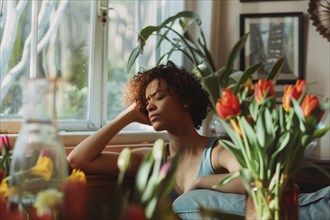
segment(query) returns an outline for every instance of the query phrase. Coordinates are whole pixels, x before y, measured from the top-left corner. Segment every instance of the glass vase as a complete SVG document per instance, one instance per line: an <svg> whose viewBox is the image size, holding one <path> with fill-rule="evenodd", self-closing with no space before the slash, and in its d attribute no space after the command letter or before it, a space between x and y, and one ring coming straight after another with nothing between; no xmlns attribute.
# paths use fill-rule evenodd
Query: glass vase
<svg viewBox="0 0 330 220"><path fill-rule="evenodd" d="M299 213L298 192L299 188L294 182L289 181L279 186L277 195L281 195L277 197L269 191L267 187L252 187L250 193L246 194L245 207L245 219L250 220L267 219L271 220L275 219L286 220L298 220Z"/></svg>
<svg viewBox="0 0 330 220"><path fill-rule="evenodd" d="M298 198L299 186L292 181L288 181L284 187L282 192L281 194L279 208L280 206L280 219L283 220L298 220L299 214L299 205Z"/></svg>
<svg viewBox="0 0 330 220"><path fill-rule="evenodd" d="M223 138L227 138L228 136L228 135L225 129L221 124L219 120L220 120L216 113L213 113L211 117L211 119L209 123L210 136L215 137Z"/></svg>
<svg viewBox="0 0 330 220"><path fill-rule="evenodd" d="M23 123L14 147L10 169L9 190L10 188L9 202L13 204L22 205L32 205L35 201L36 197L39 192L50 189L59 191L59 189L66 179L68 175L68 167L64 147L59 137L56 122L55 100L56 94L56 80L41 78L38 79L29 79L23 82Z"/></svg>

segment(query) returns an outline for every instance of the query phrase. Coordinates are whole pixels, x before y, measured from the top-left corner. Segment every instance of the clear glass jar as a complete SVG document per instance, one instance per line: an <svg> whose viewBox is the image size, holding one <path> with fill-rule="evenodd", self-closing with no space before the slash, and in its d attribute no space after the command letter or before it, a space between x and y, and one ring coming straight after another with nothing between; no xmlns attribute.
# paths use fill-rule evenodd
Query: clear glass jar
<svg viewBox="0 0 330 220"><path fill-rule="evenodd" d="M209 124L210 135L216 137L223 138L227 138L228 136L227 132L223 126L221 125L219 117L216 113L213 113L211 117L212 117Z"/></svg>
<svg viewBox="0 0 330 220"><path fill-rule="evenodd" d="M42 78L37 79L29 79L24 82L23 87L23 99L24 119L17 139L14 148L11 161L9 186L10 191L9 200L12 203L29 205L33 204L38 193L48 189L59 189L66 179L68 175L68 166L63 144L60 139L58 134L56 122L55 99L56 95L56 80Z"/></svg>

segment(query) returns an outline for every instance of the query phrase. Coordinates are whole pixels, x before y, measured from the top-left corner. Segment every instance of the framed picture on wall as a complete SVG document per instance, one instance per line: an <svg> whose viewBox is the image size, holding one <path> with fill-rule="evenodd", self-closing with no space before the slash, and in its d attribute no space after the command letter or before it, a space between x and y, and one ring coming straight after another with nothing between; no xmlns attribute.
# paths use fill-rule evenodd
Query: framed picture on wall
<svg viewBox="0 0 330 220"><path fill-rule="evenodd" d="M266 2L281 1L289 1L287 0L240 0L240 2Z"/></svg>
<svg viewBox="0 0 330 220"><path fill-rule="evenodd" d="M240 37L249 32L249 36L245 46L241 52L240 61L240 69L243 70L252 64L263 63L264 65L254 77L255 80L265 78L269 74L272 67L279 57L284 57L284 65L278 79L278 84L294 83L298 79L303 79L303 13L299 12L295 12L291 13L271 13L249 14L240 14Z"/></svg>

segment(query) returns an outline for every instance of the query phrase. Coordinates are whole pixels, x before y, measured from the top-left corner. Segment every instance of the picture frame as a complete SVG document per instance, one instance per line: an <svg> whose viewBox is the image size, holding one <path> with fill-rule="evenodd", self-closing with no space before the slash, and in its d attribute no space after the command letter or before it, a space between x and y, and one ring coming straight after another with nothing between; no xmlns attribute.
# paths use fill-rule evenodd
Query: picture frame
<svg viewBox="0 0 330 220"><path fill-rule="evenodd" d="M278 84L294 84L297 79L303 79L303 12L294 12L290 13L269 13L247 14L240 14L240 37L249 32L249 36L245 46L241 52L240 59L240 69L244 70L249 66L253 64L262 63L264 64L258 72L253 78L254 81L261 79L266 78L275 62L282 56L284 57L284 64L281 72L279 73L277 81Z"/></svg>
<svg viewBox="0 0 330 220"><path fill-rule="evenodd" d="M267 2L282 1L289 1L287 0L241 0L239 1L244 3L247 2Z"/></svg>

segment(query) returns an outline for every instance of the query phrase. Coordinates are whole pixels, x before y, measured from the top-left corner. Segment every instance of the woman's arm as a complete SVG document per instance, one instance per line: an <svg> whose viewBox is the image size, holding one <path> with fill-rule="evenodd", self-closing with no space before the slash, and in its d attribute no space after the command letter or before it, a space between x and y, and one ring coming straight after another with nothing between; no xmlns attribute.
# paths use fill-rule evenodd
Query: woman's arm
<svg viewBox="0 0 330 220"><path fill-rule="evenodd" d="M100 174L118 174L117 159L120 153L114 152L102 152L111 139L123 129L124 127L133 122L137 122L146 124L150 124L150 123L146 115L137 110L136 104L133 104L122 112L113 120L93 134L88 137L73 149L70 153L67 158L72 168L80 169L87 173ZM131 168L127 174L129 175L133 175L139 164L142 160L144 156L148 149L137 149L132 151L131 164Z"/></svg>

